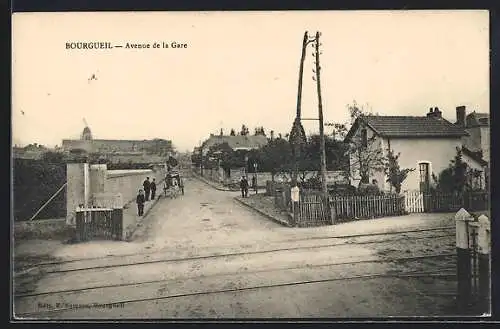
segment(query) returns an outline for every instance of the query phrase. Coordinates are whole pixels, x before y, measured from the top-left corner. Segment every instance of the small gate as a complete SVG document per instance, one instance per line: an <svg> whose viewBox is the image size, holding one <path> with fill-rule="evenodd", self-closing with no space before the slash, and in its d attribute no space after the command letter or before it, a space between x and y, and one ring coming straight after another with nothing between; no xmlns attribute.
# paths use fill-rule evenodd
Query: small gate
<svg viewBox="0 0 500 329"><path fill-rule="evenodd" d="M80 208L76 210L76 242L88 241L94 239L122 240L123 234L123 209L99 208Z"/></svg>
<svg viewBox="0 0 500 329"><path fill-rule="evenodd" d="M419 191L408 191L404 193L405 199L405 208L408 213L423 213L424 211L423 193Z"/></svg>

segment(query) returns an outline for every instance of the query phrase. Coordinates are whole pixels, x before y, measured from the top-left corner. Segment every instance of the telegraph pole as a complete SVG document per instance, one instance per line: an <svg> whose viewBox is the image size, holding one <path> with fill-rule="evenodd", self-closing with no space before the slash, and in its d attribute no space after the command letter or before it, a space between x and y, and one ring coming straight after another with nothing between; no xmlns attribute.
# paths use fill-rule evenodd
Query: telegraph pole
<svg viewBox="0 0 500 329"><path fill-rule="evenodd" d="M304 34L302 48L299 70L298 86L297 103L297 111L296 116L300 121L301 115L301 103L302 89L303 71L306 52L306 48L308 43L308 37L307 30Z"/></svg>
<svg viewBox="0 0 500 329"><path fill-rule="evenodd" d="M304 34L301 53L300 63L299 68L298 87L297 100L296 117L293 124L289 139L292 147L294 159L293 160L292 185L293 186L297 185L298 171L298 164L301 154L301 149L305 140L305 132L302 125L301 120L301 99L302 95L303 73L304 64L306 52L307 45L314 40L309 40L307 30Z"/></svg>
<svg viewBox="0 0 500 329"><path fill-rule="evenodd" d="M328 194L326 178L326 155L325 146L324 125L323 118L322 101L320 79L320 72L321 68L320 64L319 51L320 42L319 40L320 36L320 32L317 32L316 35L315 49L316 69L316 79L317 85L318 103L319 121L320 143L321 171L322 190L326 198L328 197Z"/></svg>

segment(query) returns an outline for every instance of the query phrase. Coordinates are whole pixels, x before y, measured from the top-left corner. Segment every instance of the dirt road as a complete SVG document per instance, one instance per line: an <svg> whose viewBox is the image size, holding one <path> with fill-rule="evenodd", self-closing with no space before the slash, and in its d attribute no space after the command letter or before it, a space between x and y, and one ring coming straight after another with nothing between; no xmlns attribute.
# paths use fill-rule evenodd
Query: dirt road
<svg viewBox="0 0 500 329"><path fill-rule="evenodd" d="M451 294L454 290L454 231L452 218L448 215L432 218L410 216L343 224L336 226L300 229L283 227L251 211L234 201L236 193L218 191L195 179L186 179L186 195L173 200L161 200L150 213L130 243L93 241L89 243L65 246L52 255L58 260L32 267L32 274L41 277L35 288L16 292L15 313L25 318L83 319L94 318L186 318L345 317L419 315L442 315L450 312ZM394 234L390 231L409 231Z"/></svg>

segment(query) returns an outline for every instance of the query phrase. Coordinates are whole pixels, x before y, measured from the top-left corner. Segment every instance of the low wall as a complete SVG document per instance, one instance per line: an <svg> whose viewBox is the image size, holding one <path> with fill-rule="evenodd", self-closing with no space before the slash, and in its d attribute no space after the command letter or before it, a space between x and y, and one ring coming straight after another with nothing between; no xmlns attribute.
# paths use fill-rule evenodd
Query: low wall
<svg viewBox="0 0 500 329"><path fill-rule="evenodd" d="M345 178L342 171L326 171L326 180L328 184L348 184L348 182ZM269 172L257 172L257 182L259 187L266 187L266 181L271 181L273 177L271 173ZM231 179L226 179L225 183L238 183L241 178L241 172L236 170L235 170L233 176L233 171L231 171ZM276 174L273 179L277 182L285 182L290 181L290 177L286 177L285 175ZM317 175L317 171L311 171L306 173L306 179L312 178ZM247 174L249 182L251 182L251 180L255 174L253 173L249 173Z"/></svg>
<svg viewBox="0 0 500 329"><path fill-rule="evenodd" d="M222 170L214 169L203 169L203 175L204 177L213 181L229 185L234 184L238 185L241 177L245 172L241 169L231 169L230 177L227 177ZM342 171L327 171L326 176L327 184L348 184L348 182L345 178ZM257 178L257 183L259 187L266 187L266 182L271 181L273 177L270 172L259 172L256 174ZM290 181L290 177L278 174L273 178L277 182L285 182ZM306 172L306 180L317 175L317 171ZM255 173L251 173L247 173L247 177L250 183L250 184Z"/></svg>
<svg viewBox="0 0 500 329"><path fill-rule="evenodd" d="M101 200L105 194L115 200L114 205L118 209L134 201L139 189L143 188L142 185L147 176L151 181L156 178L157 188L157 194L161 193L165 171L164 166L156 166L151 169L127 170L108 170L106 164L71 163L67 165L67 212L66 216L68 225L76 225L75 218L75 212L78 207L85 204L90 206L94 205L94 197L98 195ZM112 196L119 195L118 199Z"/></svg>
<svg viewBox="0 0 500 329"><path fill-rule="evenodd" d="M142 189L144 180L149 177L151 182L155 178L157 187L157 194L161 193L163 186L163 180L165 176L164 172L160 170L155 171L151 170L108 170L106 180L105 193L121 193L124 204L125 206L135 200L139 189Z"/></svg>
<svg viewBox="0 0 500 329"><path fill-rule="evenodd" d="M14 225L14 237L16 241L27 239L69 239L73 234L74 229L66 224L66 218L60 218L58 219L47 219L30 221L16 222Z"/></svg>

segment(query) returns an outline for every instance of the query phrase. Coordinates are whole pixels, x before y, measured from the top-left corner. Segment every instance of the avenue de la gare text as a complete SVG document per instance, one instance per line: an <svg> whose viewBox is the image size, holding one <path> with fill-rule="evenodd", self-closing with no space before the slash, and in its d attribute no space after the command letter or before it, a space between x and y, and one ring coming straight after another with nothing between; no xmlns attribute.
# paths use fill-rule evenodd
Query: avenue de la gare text
<svg viewBox="0 0 500 329"><path fill-rule="evenodd" d="M172 41L174 42L167 42L161 41L163 42L143 43L134 43L128 42L124 44L113 44L110 42L66 42L66 49L87 49L91 50L96 49L108 49L119 48L140 49L163 48L188 48L188 44L180 42Z"/></svg>

